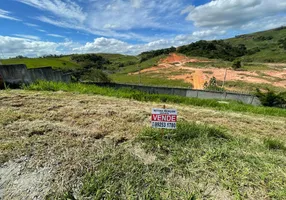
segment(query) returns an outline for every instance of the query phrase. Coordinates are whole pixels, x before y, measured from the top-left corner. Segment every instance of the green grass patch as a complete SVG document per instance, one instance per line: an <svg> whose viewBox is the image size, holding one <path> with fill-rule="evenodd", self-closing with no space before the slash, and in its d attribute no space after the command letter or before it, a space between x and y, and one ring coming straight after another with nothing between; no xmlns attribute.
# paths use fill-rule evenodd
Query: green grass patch
<svg viewBox="0 0 286 200"><path fill-rule="evenodd" d="M233 137L225 130L219 128L201 124L180 122L176 130L166 131L162 134L161 130L151 129L145 129L139 137L133 141L124 143L116 148L108 148L104 150L105 154L98 156L96 168L88 172L85 176L79 192L76 197L86 199L249 199L285 199L286 195L286 178L284 173L286 164L284 157L286 155L280 151L272 151L263 145L252 140L239 137ZM74 193L70 190L63 195L63 199L73 199Z"/></svg>
<svg viewBox="0 0 286 200"><path fill-rule="evenodd" d="M130 89L119 89L117 90L112 88L100 87L93 85L89 85L77 83L68 84L64 83L46 82L42 82L42 81L31 85L24 88L29 90L44 91L59 91L72 92L84 94L93 94L123 98L131 99L139 101L165 102L168 103L176 103L186 105L191 105L195 106L213 108L217 110L229 111L258 114L265 115L286 117L286 110L284 109L264 107L257 106L247 105L237 102L231 102L228 104L221 104L218 100L214 100L193 98L184 97L171 95L157 94L151 94L138 91Z"/></svg>
<svg viewBox="0 0 286 200"><path fill-rule="evenodd" d="M147 74L141 74L141 84L145 85L162 86L181 87L193 87L192 84L184 82L183 80L170 80L167 78L163 78L163 75L157 74L151 74L153 75ZM112 74L110 76L113 81L117 83L137 84L140 84L140 81L139 74L135 75L121 74Z"/></svg>

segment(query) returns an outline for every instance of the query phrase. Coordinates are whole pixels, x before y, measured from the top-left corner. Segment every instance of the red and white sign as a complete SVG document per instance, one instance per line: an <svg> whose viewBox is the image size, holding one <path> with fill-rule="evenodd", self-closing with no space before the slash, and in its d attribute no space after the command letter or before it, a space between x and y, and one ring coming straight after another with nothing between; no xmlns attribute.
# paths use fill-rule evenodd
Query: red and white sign
<svg viewBox="0 0 286 200"><path fill-rule="evenodd" d="M152 108L152 127L154 128L171 129L176 129L177 115L177 110L171 109L158 109L154 108L153 110Z"/></svg>

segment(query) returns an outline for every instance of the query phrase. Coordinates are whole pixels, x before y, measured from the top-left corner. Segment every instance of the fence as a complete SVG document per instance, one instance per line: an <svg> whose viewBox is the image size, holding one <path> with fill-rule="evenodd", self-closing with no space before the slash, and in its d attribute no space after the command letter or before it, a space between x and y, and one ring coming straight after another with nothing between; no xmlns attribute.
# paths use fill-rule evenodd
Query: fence
<svg viewBox="0 0 286 200"><path fill-rule="evenodd" d="M235 100L246 104L257 105L255 106L261 105L261 103L259 99L255 96L250 94L246 94L231 92L206 91L202 90L196 90L185 88L180 88L160 87L150 86L134 85L128 84L108 83L96 83L90 82L85 84L93 84L104 87L111 87L116 89L123 88L130 88L138 90L144 92L154 94L162 94L175 95L179 96L196 98L207 99L231 100Z"/></svg>

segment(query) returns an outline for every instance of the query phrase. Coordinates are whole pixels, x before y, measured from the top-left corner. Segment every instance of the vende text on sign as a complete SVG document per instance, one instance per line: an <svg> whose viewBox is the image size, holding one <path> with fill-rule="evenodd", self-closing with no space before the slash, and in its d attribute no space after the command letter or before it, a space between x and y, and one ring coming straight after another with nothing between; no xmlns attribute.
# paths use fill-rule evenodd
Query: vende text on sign
<svg viewBox="0 0 286 200"><path fill-rule="evenodd" d="M177 110L173 109L159 109L156 108L152 109L152 127L154 128L171 129L176 129L177 115Z"/></svg>

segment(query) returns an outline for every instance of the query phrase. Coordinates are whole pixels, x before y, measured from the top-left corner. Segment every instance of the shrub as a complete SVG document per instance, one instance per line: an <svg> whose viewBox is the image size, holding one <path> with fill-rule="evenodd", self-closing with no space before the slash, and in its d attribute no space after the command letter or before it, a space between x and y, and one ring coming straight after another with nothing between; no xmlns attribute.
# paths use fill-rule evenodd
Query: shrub
<svg viewBox="0 0 286 200"><path fill-rule="evenodd" d="M260 100L262 104L262 105L270 107L281 107L279 108L285 107L286 103L286 102L285 98L284 98L282 93L278 93L276 94L275 92L268 89L269 90L265 93L261 92L258 88L256 94L256 95Z"/></svg>
<svg viewBox="0 0 286 200"><path fill-rule="evenodd" d="M214 77L212 77L209 82L205 82L204 87L205 90L216 91L224 91L224 89L222 87L218 86L217 81L218 80Z"/></svg>
<svg viewBox="0 0 286 200"><path fill-rule="evenodd" d="M235 60L232 65L232 68L235 70L239 69L243 66L242 65L240 60Z"/></svg>
<svg viewBox="0 0 286 200"><path fill-rule="evenodd" d="M282 48L286 50L286 38L282 39L281 38L278 42L278 43L280 46L280 48Z"/></svg>

